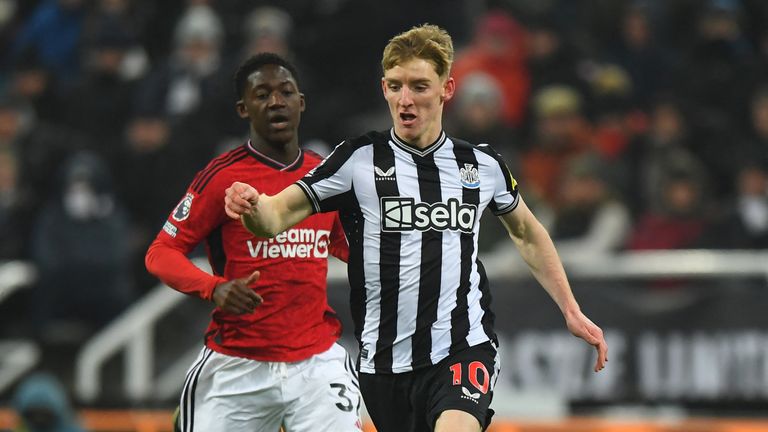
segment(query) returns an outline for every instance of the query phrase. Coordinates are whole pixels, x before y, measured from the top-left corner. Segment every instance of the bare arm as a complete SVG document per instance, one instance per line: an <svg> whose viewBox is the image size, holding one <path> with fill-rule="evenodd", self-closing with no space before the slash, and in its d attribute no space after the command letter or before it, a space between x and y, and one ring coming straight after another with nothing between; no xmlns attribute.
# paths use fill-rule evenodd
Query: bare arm
<svg viewBox="0 0 768 432"><path fill-rule="evenodd" d="M558 305L566 320L568 328L574 335L583 339L597 349L598 357L595 366L595 371L601 370L607 360L607 347L602 330L582 313L571 289L561 262L550 236L544 228L521 199L516 209L500 216L501 220L534 276Z"/></svg>
<svg viewBox="0 0 768 432"><path fill-rule="evenodd" d="M273 237L301 221L312 214L313 210L310 201L301 189L295 185L289 186L279 193L273 196L261 194L253 187L245 183L235 182L225 192L225 209L228 216L234 219L240 219L245 227L256 236L265 237Z"/></svg>

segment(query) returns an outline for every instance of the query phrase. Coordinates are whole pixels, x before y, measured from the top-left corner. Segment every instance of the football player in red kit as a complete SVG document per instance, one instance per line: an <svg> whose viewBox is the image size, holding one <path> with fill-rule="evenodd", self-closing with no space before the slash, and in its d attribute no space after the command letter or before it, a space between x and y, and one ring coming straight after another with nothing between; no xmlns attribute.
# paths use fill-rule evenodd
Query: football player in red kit
<svg viewBox="0 0 768 432"><path fill-rule="evenodd" d="M316 214L272 239L254 237L241 223L226 216L223 205L225 190L234 180L243 180L265 192L274 194L301 178L321 162L321 157L299 148L298 127L305 103L293 64L274 54L261 53L243 62L235 75L238 115L250 122L250 139L241 146L212 160L195 178L146 253L146 269L174 289L216 303L200 355L187 374L181 397L178 425L182 431L278 431L359 431L359 385L346 351L336 343L342 326L327 302L326 285L328 253L346 261L349 249L337 213ZM199 269L185 256L204 241L213 275Z"/></svg>

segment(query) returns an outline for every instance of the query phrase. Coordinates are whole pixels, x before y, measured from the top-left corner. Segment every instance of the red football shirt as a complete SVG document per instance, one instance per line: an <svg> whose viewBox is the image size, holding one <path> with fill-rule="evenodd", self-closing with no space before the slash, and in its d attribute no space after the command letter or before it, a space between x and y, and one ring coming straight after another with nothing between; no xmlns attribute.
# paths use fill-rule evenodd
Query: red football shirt
<svg viewBox="0 0 768 432"><path fill-rule="evenodd" d="M260 278L253 289L265 300L252 314L234 315L215 308L204 341L209 348L225 354L264 361L298 361L327 350L340 336L341 324L327 302L326 286L328 253L347 261L348 247L337 213L315 214L272 239L255 237L243 227L241 223L228 217L224 210L225 189L235 181L247 182L263 193L274 195L301 178L322 160L314 153L302 151L293 163L284 165L256 151L249 142L213 160L195 178L148 250L145 260L148 270L170 286L182 292L210 300L216 285L229 280L247 277L255 270L260 270ZM203 240L214 275L208 274L195 267L185 256Z"/></svg>

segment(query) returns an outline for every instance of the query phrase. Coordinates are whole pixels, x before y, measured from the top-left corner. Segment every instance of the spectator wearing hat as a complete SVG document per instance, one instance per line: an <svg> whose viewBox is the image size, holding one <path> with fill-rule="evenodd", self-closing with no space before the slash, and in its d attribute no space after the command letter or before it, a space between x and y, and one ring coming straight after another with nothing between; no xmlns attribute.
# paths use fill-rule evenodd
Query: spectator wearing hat
<svg viewBox="0 0 768 432"><path fill-rule="evenodd" d="M645 132L647 128L647 115L639 109L632 98L633 84L629 75L622 67L614 64L604 64L596 67L590 83L594 129L593 147L603 158L613 161L621 161L633 138Z"/></svg>
<svg viewBox="0 0 768 432"><path fill-rule="evenodd" d="M535 94L533 100L534 126L532 143L522 158L522 176L527 185L529 193L542 199L551 206L556 201L557 189L568 161L589 150L592 143L591 126L583 114L582 96L571 87L556 85L543 88Z"/></svg>

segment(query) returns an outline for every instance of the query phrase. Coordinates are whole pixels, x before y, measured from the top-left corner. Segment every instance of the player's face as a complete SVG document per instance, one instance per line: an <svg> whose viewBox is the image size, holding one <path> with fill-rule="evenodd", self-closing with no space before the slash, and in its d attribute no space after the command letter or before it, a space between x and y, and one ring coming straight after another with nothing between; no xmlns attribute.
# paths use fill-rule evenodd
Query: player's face
<svg viewBox="0 0 768 432"><path fill-rule="evenodd" d="M237 109L240 116L250 120L252 130L257 136L270 143L286 144L297 139L297 131L300 121L300 116L305 108L304 95L299 92L297 84L294 78L288 70L281 66L275 65L265 65L250 75L242 99L237 104Z"/></svg>
<svg viewBox="0 0 768 432"><path fill-rule="evenodd" d="M385 72L382 81L382 88L389 107L396 134L410 143L419 147L426 147L437 139L442 129L442 113L444 102L448 100L453 96L455 85L453 78L441 80L431 63L423 59L415 58L391 68Z"/></svg>

